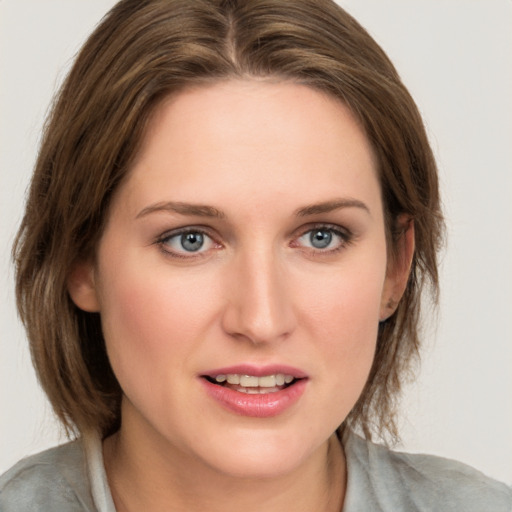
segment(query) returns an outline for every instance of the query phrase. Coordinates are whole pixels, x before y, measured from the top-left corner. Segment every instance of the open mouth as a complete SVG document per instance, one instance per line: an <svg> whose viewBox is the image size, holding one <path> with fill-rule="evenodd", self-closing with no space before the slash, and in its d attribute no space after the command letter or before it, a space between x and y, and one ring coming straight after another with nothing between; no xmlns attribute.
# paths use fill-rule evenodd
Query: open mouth
<svg viewBox="0 0 512 512"><path fill-rule="evenodd" d="M275 393L293 385L300 379L288 374L279 373L261 376L238 374L220 374L213 376L202 376L208 381L219 386L243 393L252 394L260 394Z"/></svg>

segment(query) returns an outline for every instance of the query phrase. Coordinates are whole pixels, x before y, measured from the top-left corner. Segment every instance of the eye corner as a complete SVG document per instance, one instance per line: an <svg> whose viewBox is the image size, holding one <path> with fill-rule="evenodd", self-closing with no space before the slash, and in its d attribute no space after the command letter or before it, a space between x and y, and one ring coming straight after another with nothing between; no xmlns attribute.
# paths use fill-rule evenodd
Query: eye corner
<svg viewBox="0 0 512 512"><path fill-rule="evenodd" d="M209 231L202 227L188 226L164 232L156 238L155 243L165 256L173 258L192 261L194 259L207 257L211 251L219 249L223 247Z"/></svg>
<svg viewBox="0 0 512 512"><path fill-rule="evenodd" d="M352 231L345 227L327 223L317 223L303 227L290 243L290 247L302 249L316 256L324 256L336 254L346 248L353 242L354 238Z"/></svg>

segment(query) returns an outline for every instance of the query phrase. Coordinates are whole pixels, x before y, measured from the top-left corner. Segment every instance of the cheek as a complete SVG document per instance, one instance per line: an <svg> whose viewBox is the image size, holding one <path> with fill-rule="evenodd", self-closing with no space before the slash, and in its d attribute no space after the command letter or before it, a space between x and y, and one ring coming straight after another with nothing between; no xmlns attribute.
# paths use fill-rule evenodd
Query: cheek
<svg viewBox="0 0 512 512"><path fill-rule="evenodd" d="M353 264L349 262L344 266L334 270L324 276L315 276L307 281L306 287L300 292L302 304L301 310L308 314L310 322L314 322L326 332L326 337L330 339L342 337L347 340L375 340L368 334L376 332L379 318L381 300L385 278L385 259L363 260Z"/></svg>
<svg viewBox="0 0 512 512"><path fill-rule="evenodd" d="M146 369L155 374L161 368L164 373L201 339L201 332L211 314L212 301L205 291L210 288L198 289L196 279L182 279L166 275L165 268L159 272L150 264L151 270L143 271L149 266L139 265L130 265L125 261L116 266L116 273L105 269L104 275L113 277L102 280L102 292L100 296L102 325L110 360L116 374L130 371L130 367L139 367L141 377Z"/></svg>
<svg viewBox="0 0 512 512"><path fill-rule="evenodd" d="M315 337L318 349L323 355L323 373L331 379L331 388L341 399L338 403L343 409L342 416L346 415L358 398L366 382L374 357L377 337L381 297L385 275L384 263L380 259L371 262L371 264L351 265L332 273L330 279L325 281L323 291L316 287L308 287L312 291L301 309L305 314L304 324L315 330ZM309 308L305 307L307 301Z"/></svg>

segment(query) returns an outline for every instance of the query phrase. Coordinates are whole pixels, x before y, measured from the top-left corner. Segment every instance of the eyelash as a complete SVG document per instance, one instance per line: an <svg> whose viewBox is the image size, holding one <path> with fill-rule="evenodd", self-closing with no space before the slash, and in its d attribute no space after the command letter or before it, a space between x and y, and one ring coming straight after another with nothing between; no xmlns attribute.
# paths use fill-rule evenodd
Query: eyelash
<svg viewBox="0 0 512 512"><path fill-rule="evenodd" d="M320 257L334 254L344 249L352 243L354 238L352 232L346 228L342 228L338 225L328 224L324 224L309 225L302 229L294 238L290 244L291 247L301 248L315 257ZM209 239L214 248L221 248L222 244L216 241L209 231L201 227L191 226L165 233L156 239L156 243L165 255L174 258L189 260L208 256L209 251L208 249L201 251L202 247L197 251L186 251L180 252L166 248L171 240L187 234L198 234ZM336 247L332 248L323 249L311 247L305 247L298 243L300 239L315 232L322 232L322 231L338 237L340 240Z"/></svg>
<svg viewBox="0 0 512 512"><path fill-rule="evenodd" d="M329 256L337 253L348 247L354 241L354 236L352 232L346 228L342 228L338 225L321 223L307 226L306 228L302 230L300 235L294 238L292 243L292 247L300 247L297 241L309 234L310 238L314 232L327 232L339 238L340 240L338 244L333 248L328 248L324 250L318 248L304 247L305 250L309 252L309 254L315 257Z"/></svg>
<svg viewBox="0 0 512 512"><path fill-rule="evenodd" d="M215 240L208 231L201 227L192 226L164 233L155 241L162 251L167 256L180 259L187 259L198 258L207 256L207 251L187 251L183 249L183 252L178 252L174 250L170 250L165 247L169 242L171 240L187 234L199 234L206 238L210 239L212 244L217 248L221 248L221 244L215 241Z"/></svg>

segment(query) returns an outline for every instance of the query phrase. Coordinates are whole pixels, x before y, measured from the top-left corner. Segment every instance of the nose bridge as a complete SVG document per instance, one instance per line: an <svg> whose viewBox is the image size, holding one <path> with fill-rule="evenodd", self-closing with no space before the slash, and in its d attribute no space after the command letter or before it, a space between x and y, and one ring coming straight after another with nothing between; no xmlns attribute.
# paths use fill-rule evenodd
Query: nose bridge
<svg viewBox="0 0 512 512"><path fill-rule="evenodd" d="M241 252L237 256L234 270L235 274L227 308L224 318L224 324L226 331L233 335L241 336L249 339L254 343L261 343L274 341L287 336L294 328L295 318L284 267L280 258L269 244L263 244Z"/></svg>

